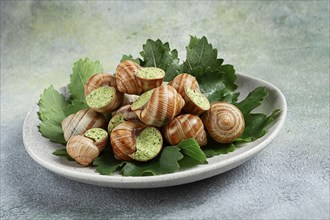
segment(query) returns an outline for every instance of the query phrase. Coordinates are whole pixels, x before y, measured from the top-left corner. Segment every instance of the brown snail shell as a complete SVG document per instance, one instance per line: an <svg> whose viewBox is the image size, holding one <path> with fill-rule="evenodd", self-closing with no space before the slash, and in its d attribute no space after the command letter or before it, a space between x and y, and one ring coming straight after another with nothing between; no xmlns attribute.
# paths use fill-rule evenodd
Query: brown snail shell
<svg viewBox="0 0 330 220"><path fill-rule="evenodd" d="M175 145L179 143L181 141L188 138L194 138L198 142L199 146L205 146L207 143L207 135L202 121L198 116L190 114L182 114L184 115L180 115L175 118L168 124L163 128L163 133L165 140L167 140L171 145Z"/></svg>
<svg viewBox="0 0 330 220"><path fill-rule="evenodd" d="M78 135L71 137L67 143L66 148L67 152L71 158L73 158L75 161L83 166L87 166L91 164L94 159L98 157L99 153L99 149L97 147L94 143L94 141L88 138L81 135Z"/></svg>
<svg viewBox="0 0 330 220"><path fill-rule="evenodd" d="M170 122L175 116L179 114L185 103L183 99L179 93L171 86L163 84L163 85L155 89L150 98L147 104L141 108L135 111L135 112L139 118L143 123L157 127L160 127Z"/></svg>
<svg viewBox="0 0 330 220"><path fill-rule="evenodd" d="M98 113L96 112L91 109L83 109L74 114L70 115L61 122L62 129L64 133L64 137L67 142L71 137L76 135L80 135L86 132L88 129L97 127L98 128L102 128L106 127L106 121L103 115L104 114Z"/></svg>
<svg viewBox="0 0 330 220"><path fill-rule="evenodd" d="M96 74L90 77L84 86L85 96L87 96L94 90L103 86L107 86L115 88L115 92L111 101L111 102L103 107L99 108L95 108L91 107L94 111L101 112L101 113L106 112L111 112L116 109L121 105L122 105L124 98L124 93L118 91L117 85L116 82L116 78L110 74L106 74L102 73L104 74Z"/></svg>
<svg viewBox="0 0 330 220"><path fill-rule="evenodd" d="M205 112L210 109L210 104L206 96L199 91L197 90L190 90L193 91L194 95L196 94L201 97L206 101L203 101L208 103L203 104L206 106L202 106L201 103L196 102L190 97L189 96L187 91L187 87L184 88L186 88L183 92L183 96L182 96L185 102L183 109L184 112L196 115L199 115Z"/></svg>
<svg viewBox="0 0 330 220"><path fill-rule="evenodd" d="M136 80L136 72L141 68L138 64L134 62L129 60L125 60L118 65L116 69L116 81L118 90L123 93L139 95L144 92L143 91L143 90Z"/></svg>
<svg viewBox="0 0 330 220"><path fill-rule="evenodd" d="M136 150L136 137L141 130L147 127L146 125L138 121L125 121L114 128L111 133L110 137L111 145L113 149L114 154L117 159L122 160L128 161L133 159L129 156L129 155L133 154Z"/></svg>
<svg viewBox="0 0 330 220"><path fill-rule="evenodd" d="M144 67L146 68L142 68L136 72L136 79L138 83L138 85L142 88L143 92L145 92L154 88L156 88L162 85L165 74L164 70L154 67ZM142 77L139 73L144 71L157 71L157 72L162 74L163 75L155 78L148 78Z"/></svg>
<svg viewBox="0 0 330 220"><path fill-rule="evenodd" d="M84 133L84 137L86 137L92 140L93 140L94 144L99 150L101 153L106 146L108 141L108 136L109 136L107 131L101 128L91 128Z"/></svg>
<svg viewBox="0 0 330 220"><path fill-rule="evenodd" d="M223 102L215 102L217 103L212 103L210 109L201 116L202 120L208 132L213 139L220 143L229 143L233 142L236 138L240 137L244 130L245 124L243 115L239 109L235 106L229 103Z"/></svg>
<svg viewBox="0 0 330 220"><path fill-rule="evenodd" d="M172 81L167 84L170 85L176 89L178 93L182 96L184 95L185 87L189 87L191 89L195 90L200 91L200 88L196 78L189 74L185 73L180 73L182 74L177 75Z"/></svg>

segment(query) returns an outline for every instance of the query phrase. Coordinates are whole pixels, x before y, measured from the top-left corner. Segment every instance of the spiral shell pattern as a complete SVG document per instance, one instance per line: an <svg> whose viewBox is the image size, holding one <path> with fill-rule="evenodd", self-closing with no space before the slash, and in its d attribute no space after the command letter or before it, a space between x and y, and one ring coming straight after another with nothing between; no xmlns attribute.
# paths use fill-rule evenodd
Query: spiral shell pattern
<svg viewBox="0 0 330 220"><path fill-rule="evenodd" d="M141 109L135 111L135 112L139 118L143 123L157 127L160 127L170 122L175 116L179 114L185 103L183 99L179 93L171 86L165 84L155 89L148 103Z"/></svg>
<svg viewBox="0 0 330 220"><path fill-rule="evenodd" d="M83 166L87 166L91 164L94 159L98 157L99 154L99 150L92 140L83 136L79 135L71 137L67 143L66 148L67 152L71 158L73 158L75 161Z"/></svg>
<svg viewBox="0 0 330 220"><path fill-rule="evenodd" d="M129 156L129 155L133 154L136 150L136 137L139 133L140 131L146 127L146 125L140 122L136 121L125 121L114 128L111 133L110 138L111 143L115 157L120 160L123 160L128 161L133 159Z"/></svg>
<svg viewBox="0 0 330 220"><path fill-rule="evenodd" d="M181 96L183 96L184 95L185 87L189 87L191 89L195 90L200 91L200 88L196 78L189 74L185 73L182 73L178 75L167 85L170 85L174 87Z"/></svg>
<svg viewBox="0 0 330 220"><path fill-rule="evenodd" d="M79 111L75 114L70 115L61 122L62 129L64 133L64 137L67 142L71 137L76 135L80 135L86 132L88 129L97 127L98 128L105 128L106 126L106 121L103 115L104 114L98 113L96 112L91 109L84 109Z"/></svg>
<svg viewBox="0 0 330 220"><path fill-rule="evenodd" d="M102 86L109 86L117 88L116 83L116 78L110 74L108 74L102 73L104 74L99 73L101 74L96 74L90 77L84 86L84 88L85 96L89 95L93 90L98 88Z"/></svg>
<svg viewBox="0 0 330 220"><path fill-rule="evenodd" d="M190 114L185 114L178 116L175 118L168 124L163 128L163 133L164 137L171 145L175 145L177 144L182 140L189 138L193 138L197 141L200 146L205 146L207 143L207 135L202 121L198 116Z"/></svg>
<svg viewBox="0 0 330 220"><path fill-rule="evenodd" d="M245 126L244 118L240 110L235 106L229 103L223 102L212 103L210 109L202 115L202 120L205 126L211 137L215 140L220 143L229 143L233 141L237 138L243 133Z"/></svg>
<svg viewBox="0 0 330 220"><path fill-rule="evenodd" d="M119 91L124 93L131 94L139 95L144 92L143 91L143 90L138 83L136 77L136 72L141 68L138 64L134 62L129 60L125 60L118 65L116 69L116 79L117 87Z"/></svg>

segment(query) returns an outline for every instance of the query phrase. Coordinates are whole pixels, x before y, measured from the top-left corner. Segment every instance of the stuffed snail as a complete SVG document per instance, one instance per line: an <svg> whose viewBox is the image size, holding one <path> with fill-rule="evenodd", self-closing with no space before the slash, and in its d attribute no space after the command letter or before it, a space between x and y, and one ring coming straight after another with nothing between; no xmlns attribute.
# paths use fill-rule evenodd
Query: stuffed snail
<svg viewBox="0 0 330 220"><path fill-rule="evenodd" d="M167 124L169 122L177 115L179 114L185 103L183 99L179 93L171 86L162 84L163 85L153 90L149 90L149 91L143 94L132 104L131 108L142 122L148 125L151 125L156 127L160 127Z"/></svg>
<svg viewBox="0 0 330 220"><path fill-rule="evenodd" d="M100 128L93 128L88 130L82 135L78 135L71 137L67 143L66 148L67 152L71 158L73 158L75 161L83 166L87 166L91 164L94 159L98 157L99 153L103 150L107 143L108 137L108 133L104 130Z"/></svg>
<svg viewBox="0 0 330 220"><path fill-rule="evenodd" d="M115 157L120 160L130 161L131 160L142 161L142 162L150 160L157 156L162 148L163 142L162 136L159 130L154 127L146 125L138 121L125 121L114 128L110 136L111 146L112 146Z"/></svg>
<svg viewBox="0 0 330 220"><path fill-rule="evenodd" d="M111 112L118 108L123 103L124 97L124 93L118 91L116 83L116 78L109 74L95 74L89 78L84 87L86 102L89 107L95 111L103 113L106 112Z"/></svg>
<svg viewBox="0 0 330 220"><path fill-rule="evenodd" d="M106 125L106 121L103 115L103 114L96 112L91 109L83 109L75 113L70 115L64 119L61 123L62 129L64 134L64 138L67 142L72 136L84 134L88 129L93 128L104 128Z"/></svg>
<svg viewBox="0 0 330 220"><path fill-rule="evenodd" d="M116 69L116 80L119 91L124 93L131 94L139 95L149 90L157 87L161 85L165 76L165 72L162 69L154 67L142 67L134 62L129 60L125 60L118 65Z"/></svg>

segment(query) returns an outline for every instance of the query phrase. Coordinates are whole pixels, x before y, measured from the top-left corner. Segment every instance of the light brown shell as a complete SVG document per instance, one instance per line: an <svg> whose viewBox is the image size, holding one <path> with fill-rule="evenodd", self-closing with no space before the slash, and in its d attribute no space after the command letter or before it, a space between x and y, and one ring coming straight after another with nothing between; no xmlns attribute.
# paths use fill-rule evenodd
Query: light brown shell
<svg viewBox="0 0 330 220"><path fill-rule="evenodd" d="M66 148L67 152L71 158L73 158L75 161L83 166L87 166L91 164L95 158L97 158L99 154L99 150L94 143L93 140L90 139L81 135L79 135L71 137L67 143Z"/></svg>
<svg viewBox="0 0 330 220"><path fill-rule="evenodd" d="M240 137L244 130L245 124L243 115L239 109L235 106L229 103L223 102L217 102L211 104L211 108L206 112L201 117L205 127L210 135L213 139L220 143L229 143L233 142L236 138Z"/></svg>
<svg viewBox="0 0 330 220"><path fill-rule="evenodd" d="M189 74L185 73L182 73L178 75L170 82L167 84L173 86L182 97L184 95L185 87L186 86L194 90L200 91L200 88L196 78Z"/></svg>
<svg viewBox="0 0 330 220"><path fill-rule="evenodd" d="M207 135L202 121L198 116L190 114L182 114L184 115L180 115L175 118L168 124L163 128L163 133L164 137L171 145L175 145L179 143L181 141L188 138L195 138L199 145L200 146L205 146L207 143Z"/></svg>
<svg viewBox="0 0 330 220"><path fill-rule="evenodd" d="M96 74L92 76L91 76L88 80L84 86L85 96L89 95L92 91L102 86L109 86L114 87L116 91L113 97L111 102L107 105L101 108L91 108L95 111L103 113L106 112L111 112L116 109L121 105L122 105L124 98L124 93L118 91L118 89L116 83L116 78L110 74Z"/></svg>
<svg viewBox="0 0 330 220"><path fill-rule="evenodd" d="M110 137L111 145L113 149L114 154L117 159L122 160L128 161L133 159L129 156L129 155L133 154L136 150L136 138L140 131L147 127L146 125L138 121L125 121L114 128L111 133Z"/></svg>
<svg viewBox="0 0 330 220"><path fill-rule="evenodd" d="M183 107L183 111L186 113L194 114L195 115L199 115L207 111L209 109L204 109L202 108L192 101L192 100L188 95L185 88L185 90L183 92L183 96L182 96L185 102L185 106ZM200 93L204 96L206 96L202 94L203 93ZM199 92L201 91L196 90Z"/></svg>
<svg viewBox="0 0 330 220"><path fill-rule="evenodd" d="M107 144L108 139L108 135L104 137L104 138L97 141L93 141L94 145L99 149L99 152L102 152L106 146ZM87 132L86 130L85 134ZM106 131L105 129L104 131Z"/></svg>
<svg viewBox="0 0 330 220"><path fill-rule="evenodd" d="M164 77L165 77L165 71L163 77L151 79L139 77L139 75L136 75L136 79L138 83L138 85L142 88L143 92L145 92L154 88L156 88L162 85Z"/></svg>
<svg viewBox="0 0 330 220"><path fill-rule="evenodd" d="M124 93L131 94L139 95L143 93L143 90L136 80L136 71L137 71L141 68L138 64L134 62L129 60L125 60L118 65L116 69L116 79L117 87L119 91Z"/></svg>
<svg viewBox="0 0 330 220"><path fill-rule="evenodd" d="M183 99L179 93L171 86L163 84L163 85L155 89L148 103L142 108L134 111L143 123L157 127L163 126L170 122L175 116L179 114L185 103Z"/></svg>
<svg viewBox="0 0 330 220"><path fill-rule="evenodd" d="M86 132L88 129L93 128L105 128L106 126L106 121L103 115L104 114L98 113L96 112L91 109L84 109L79 111L75 114L70 115L61 122L62 129L64 133L64 137L67 142L71 137L76 135L80 135Z"/></svg>

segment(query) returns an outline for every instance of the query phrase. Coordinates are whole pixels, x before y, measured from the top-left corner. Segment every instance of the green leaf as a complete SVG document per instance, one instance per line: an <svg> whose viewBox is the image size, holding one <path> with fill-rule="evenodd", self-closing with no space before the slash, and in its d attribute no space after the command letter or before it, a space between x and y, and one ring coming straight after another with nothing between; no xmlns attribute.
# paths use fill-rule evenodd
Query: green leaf
<svg viewBox="0 0 330 220"><path fill-rule="evenodd" d="M127 162L125 166L122 169L122 174L125 176L135 176L152 175L156 175L168 173L172 173L176 171L180 168L178 161L183 158L183 156L178 147L174 146L164 147L163 149L160 156L151 161L145 163L131 162Z"/></svg>
<svg viewBox="0 0 330 220"><path fill-rule="evenodd" d="M71 99L75 100L75 99L81 102L85 102L84 87L85 84L89 78L93 75L98 73L102 73L103 71L102 67L99 61L92 61L87 58L85 60L81 59L74 64L72 71L73 71L71 75L70 76L70 83L68 86L71 95Z"/></svg>
<svg viewBox="0 0 330 220"><path fill-rule="evenodd" d="M245 140L249 139L252 141L257 139L261 137L267 133L266 128L278 119L281 113L281 110L277 109L278 110L275 110L268 116L264 114L260 113L256 114L248 114L250 115L245 118L245 129L243 133L239 139L235 141L247 141Z"/></svg>
<svg viewBox="0 0 330 220"><path fill-rule="evenodd" d="M207 163L206 157L204 153L201 149L196 140L192 138L187 139L183 140L177 145L176 146L180 148L182 153L201 163Z"/></svg>
<svg viewBox="0 0 330 220"><path fill-rule="evenodd" d="M186 61L184 63L181 67L183 71L195 76L200 86L201 90L206 96L210 102L222 101L226 101L232 103L236 101L239 93L233 91L238 87L235 83L236 79L237 79L233 65L222 65L224 59L217 58L218 54L217 49L213 48L212 44L208 43L208 41L206 37L199 38L191 37L189 45L186 47L187 55Z"/></svg>
<svg viewBox="0 0 330 220"><path fill-rule="evenodd" d="M159 160L159 168L158 170L160 174L171 173L176 171L179 170L180 166L179 167L178 161L182 159L183 157L182 153L180 153L180 149L177 147L173 146L169 146L164 148Z"/></svg>
<svg viewBox="0 0 330 220"><path fill-rule="evenodd" d="M210 146L205 147L203 150L207 158L209 158L218 155L223 154L227 154L234 151L236 148L234 144L233 143L227 144L223 144L217 143L217 144Z"/></svg>
<svg viewBox="0 0 330 220"><path fill-rule="evenodd" d="M267 87L257 87L257 88L250 92L246 98L240 102L235 104L241 111L246 119L251 111L260 105L261 105L262 101L268 96L269 92Z"/></svg>
<svg viewBox="0 0 330 220"><path fill-rule="evenodd" d="M223 59L218 59L217 56L217 49L213 48L212 44L209 44L207 39L205 36L200 39L196 37L191 36L189 45L186 48L187 53L186 58L186 60L183 65L183 72L186 72L191 74L197 77L202 75L207 71L210 69L215 69L222 65Z"/></svg>
<svg viewBox="0 0 330 220"><path fill-rule="evenodd" d="M61 126L61 122L66 116L62 110L67 107L68 103L65 99L65 97L53 88L53 86L48 87L50 88L45 89L43 93L40 97L38 104L39 106L39 110L38 114L40 121L39 126L39 130L43 136L49 139L53 142L58 143L67 143L65 142Z"/></svg>
<svg viewBox="0 0 330 220"><path fill-rule="evenodd" d="M143 49L140 53L143 59L141 61L140 65L144 67L157 67L163 69L166 73L164 80L164 81L168 81L172 80L175 76L179 74L180 70L178 55L177 50L173 50L171 51L168 43L164 43L163 44L161 40L156 40L156 41L149 39L145 42L147 43L143 45Z"/></svg>
<svg viewBox="0 0 330 220"><path fill-rule="evenodd" d="M93 165L96 166L96 171L102 175L112 175L119 167L123 166L126 162L124 161L120 161L115 158L113 154L110 146L107 146L103 152L103 153L98 156L93 162Z"/></svg>
<svg viewBox="0 0 330 220"><path fill-rule="evenodd" d="M59 149L53 152L52 154L60 157L64 157L68 160L70 161L74 161L74 159L70 157L68 153L67 152L66 148L62 148L64 149Z"/></svg>
<svg viewBox="0 0 330 220"><path fill-rule="evenodd" d="M74 100L64 109L64 113L66 116L70 116L69 115L77 113L78 111L86 108L90 108L89 107L85 102L82 102L78 100Z"/></svg>

